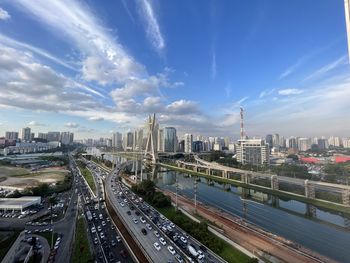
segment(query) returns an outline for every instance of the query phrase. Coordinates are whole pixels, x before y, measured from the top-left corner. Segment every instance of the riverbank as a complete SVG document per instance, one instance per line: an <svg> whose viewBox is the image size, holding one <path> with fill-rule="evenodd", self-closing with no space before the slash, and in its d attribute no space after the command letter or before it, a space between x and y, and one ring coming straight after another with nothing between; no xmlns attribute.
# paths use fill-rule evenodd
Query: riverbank
<svg viewBox="0 0 350 263"><path fill-rule="evenodd" d="M279 197L286 198L302 202L316 206L325 209L344 213L348 216L350 216L350 208L346 206L341 204L337 204L329 201L324 200L307 198L307 197L292 193L279 190L274 190L270 188L256 185L246 184L240 182L236 180L222 178L222 177L213 176L198 172L186 169L181 168L171 165L160 163L156 164L161 167L168 168L168 169L199 177L201 177L221 183L227 184L231 184L237 186L255 190L263 192L269 194L275 195Z"/></svg>
<svg viewBox="0 0 350 263"><path fill-rule="evenodd" d="M223 235L246 249L254 254L267 259L276 258L283 262L294 262L298 263L313 262L336 262L309 250L281 237L276 236L250 225L241 219L218 209L199 203L198 202L196 211L193 204L193 200L186 198L183 196L178 196L178 205L188 213L198 218L198 215L222 230ZM166 190L161 190L175 202L175 194Z"/></svg>

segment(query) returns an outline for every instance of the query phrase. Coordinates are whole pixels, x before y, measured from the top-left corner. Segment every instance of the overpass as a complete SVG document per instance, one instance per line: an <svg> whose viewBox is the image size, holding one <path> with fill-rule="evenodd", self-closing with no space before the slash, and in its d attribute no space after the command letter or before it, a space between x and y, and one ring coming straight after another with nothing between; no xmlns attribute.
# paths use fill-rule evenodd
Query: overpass
<svg viewBox="0 0 350 263"><path fill-rule="evenodd" d="M218 172L222 178L238 181L233 179L233 175L240 175L240 182L246 184L254 184L251 182L253 179L260 178L265 179L270 181L270 188L273 190L279 190L279 183L286 183L300 186L305 188L305 197L315 199L317 199L315 194L317 190L321 190L333 192L341 194L342 200L343 205L350 206L350 186L338 184L334 184L323 182L294 178L282 176L278 176L275 174L266 173L250 171L229 167L219 164L215 162L209 162L202 159L195 155L195 162L176 161L178 167L180 168L193 170L195 172L203 172L208 175L213 175L214 171Z"/></svg>

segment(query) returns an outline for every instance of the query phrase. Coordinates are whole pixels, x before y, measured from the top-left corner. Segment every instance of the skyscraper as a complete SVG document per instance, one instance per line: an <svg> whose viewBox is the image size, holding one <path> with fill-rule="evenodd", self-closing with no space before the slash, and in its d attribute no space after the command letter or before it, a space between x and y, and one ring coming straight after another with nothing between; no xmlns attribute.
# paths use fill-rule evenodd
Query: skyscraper
<svg viewBox="0 0 350 263"><path fill-rule="evenodd" d="M184 152L189 153L191 153L193 150L193 135L191 134L185 134L185 138L184 139L185 143L184 148Z"/></svg>
<svg viewBox="0 0 350 263"><path fill-rule="evenodd" d="M49 142L54 141L59 141L60 139L60 132L59 132L51 131L53 132L48 132L47 137L47 139Z"/></svg>
<svg viewBox="0 0 350 263"><path fill-rule="evenodd" d="M61 137L60 140L62 144L68 145L73 143L74 135L73 133L69 132L62 132L60 136Z"/></svg>
<svg viewBox="0 0 350 263"><path fill-rule="evenodd" d="M176 152L177 148L177 144L176 129L173 127L166 127L162 130L164 130L164 152Z"/></svg>
<svg viewBox="0 0 350 263"><path fill-rule="evenodd" d="M31 128L27 127L26 128L22 128L21 140L22 139L24 141L30 141L31 137Z"/></svg>
<svg viewBox="0 0 350 263"><path fill-rule="evenodd" d="M157 138L158 142L158 151L160 152L164 152L164 130L162 129L158 129L158 134Z"/></svg>

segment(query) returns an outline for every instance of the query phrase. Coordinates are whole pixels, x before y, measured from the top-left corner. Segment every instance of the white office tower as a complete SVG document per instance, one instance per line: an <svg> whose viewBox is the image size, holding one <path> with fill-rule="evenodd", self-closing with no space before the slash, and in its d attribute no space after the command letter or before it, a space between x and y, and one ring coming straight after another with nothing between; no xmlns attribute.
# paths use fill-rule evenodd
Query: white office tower
<svg viewBox="0 0 350 263"><path fill-rule="evenodd" d="M62 132L60 135L61 138L60 139L61 143L65 145L68 145L73 143L74 138L74 134L70 132Z"/></svg>
<svg viewBox="0 0 350 263"><path fill-rule="evenodd" d="M265 140L259 139L245 139L241 140L238 140L238 142L236 145L237 161L243 164L261 165L270 163L269 162L269 147Z"/></svg>
<svg viewBox="0 0 350 263"><path fill-rule="evenodd" d="M340 137L335 136L331 136L328 140L329 146L340 147L342 143Z"/></svg>
<svg viewBox="0 0 350 263"><path fill-rule="evenodd" d="M306 151L311 148L311 139L309 138L299 138L298 141L298 147L299 151Z"/></svg>
<svg viewBox="0 0 350 263"><path fill-rule="evenodd" d="M31 128L27 127L26 128L22 128L21 140L22 139L24 141L30 141L31 137Z"/></svg>
<svg viewBox="0 0 350 263"><path fill-rule="evenodd" d="M158 152L164 152L164 130L162 129L158 129L158 134L157 139L158 143L157 148L158 146Z"/></svg>
<svg viewBox="0 0 350 263"><path fill-rule="evenodd" d="M184 151L185 153L189 153L193 152L193 135L191 134L185 134L184 139L185 143L184 147Z"/></svg>
<svg viewBox="0 0 350 263"><path fill-rule="evenodd" d="M350 148L350 139L348 138L344 138L342 139L343 145L343 147L346 148Z"/></svg>

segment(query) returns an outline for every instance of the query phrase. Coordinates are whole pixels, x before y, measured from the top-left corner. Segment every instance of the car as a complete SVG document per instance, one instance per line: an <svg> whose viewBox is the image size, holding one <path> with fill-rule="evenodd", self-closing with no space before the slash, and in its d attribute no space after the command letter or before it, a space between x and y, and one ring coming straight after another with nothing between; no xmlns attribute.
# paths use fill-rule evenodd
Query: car
<svg viewBox="0 0 350 263"><path fill-rule="evenodd" d="M146 223L146 221L141 215L140 220L142 223Z"/></svg>
<svg viewBox="0 0 350 263"><path fill-rule="evenodd" d="M112 247L116 246L116 244L115 240L112 240L111 243Z"/></svg>
<svg viewBox="0 0 350 263"><path fill-rule="evenodd" d="M118 243L121 242L121 238L118 234L116 237L116 239Z"/></svg>
<svg viewBox="0 0 350 263"><path fill-rule="evenodd" d="M106 222L104 221L102 221L102 226L106 226Z"/></svg>
<svg viewBox="0 0 350 263"><path fill-rule="evenodd" d="M139 221L135 218L133 218L133 221L136 225L138 222Z"/></svg>
<svg viewBox="0 0 350 263"><path fill-rule="evenodd" d="M182 242L186 244L187 243L187 239L185 237L181 236L180 239Z"/></svg>
<svg viewBox="0 0 350 263"><path fill-rule="evenodd" d="M155 241L154 246L157 251L161 250L161 247L157 241L156 243Z"/></svg>
<svg viewBox="0 0 350 263"><path fill-rule="evenodd" d="M98 226L97 228L98 232L101 232L102 230L101 226Z"/></svg>
<svg viewBox="0 0 350 263"><path fill-rule="evenodd" d="M96 236L94 239L94 244L97 245L98 244L98 240Z"/></svg>
<svg viewBox="0 0 350 263"><path fill-rule="evenodd" d="M154 235L157 237L160 237L160 233L159 235L158 231L154 231Z"/></svg>
<svg viewBox="0 0 350 263"><path fill-rule="evenodd" d="M111 225L111 229L114 230L115 228L115 226L113 225Z"/></svg>
<svg viewBox="0 0 350 263"><path fill-rule="evenodd" d="M139 211L135 211L135 213L138 217L140 214L140 212Z"/></svg>
<svg viewBox="0 0 350 263"><path fill-rule="evenodd" d="M169 252L170 252L173 256L176 252L172 246L170 244L167 248Z"/></svg>
<svg viewBox="0 0 350 263"><path fill-rule="evenodd" d="M174 223L170 223L170 226L173 228L175 228L175 224Z"/></svg>
<svg viewBox="0 0 350 263"><path fill-rule="evenodd" d="M124 249L120 251L120 255L124 258L127 258L128 256L128 251L127 253L126 249Z"/></svg>
<svg viewBox="0 0 350 263"><path fill-rule="evenodd" d="M166 244L166 242L164 238L162 236L161 238L160 236L159 241L164 247Z"/></svg>
<svg viewBox="0 0 350 263"><path fill-rule="evenodd" d="M96 228L93 226L91 229L91 233L95 233L96 232Z"/></svg>
<svg viewBox="0 0 350 263"><path fill-rule="evenodd" d="M147 235L147 232L145 228L142 228L141 231L143 235Z"/></svg>
<svg viewBox="0 0 350 263"><path fill-rule="evenodd" d="M126 212L128 213L126 214L131 215L131 211L130 210Z"/></svg>
<svg viewBox="0 0 350 263"><path fill-rule="evenodd" d="M152 230L152 226L150 224L146 224L146 227L150 230Z"/></svg>
<svg viewBox="0 0 350 263"><path fill-rule="evenodd" d="M125 205L122 201L120 204L123 208Z"/></svg>
<svg viewBox="0 0 350 263"><path fill-rule="evenodd" d="M183 263L184 261L180 255L178 254L175 255L176 260L180 263Z"/></svg>
<svg viewBox="0 0 350 263"><path fill-rule="evenodd" d="M105 237L104 233L102 231L100 234L101 239L104 239Z"/></svg>

